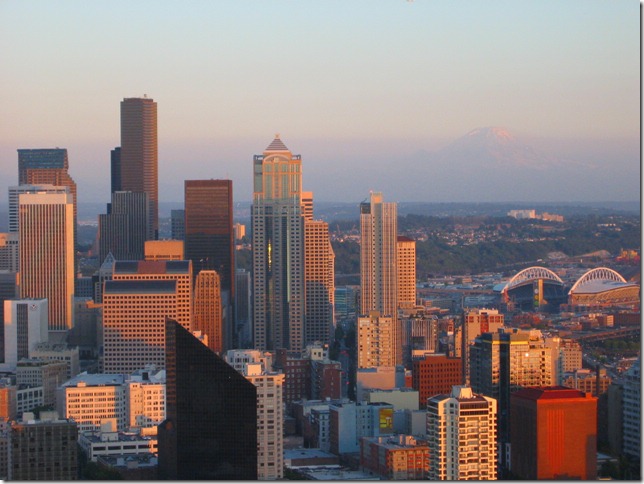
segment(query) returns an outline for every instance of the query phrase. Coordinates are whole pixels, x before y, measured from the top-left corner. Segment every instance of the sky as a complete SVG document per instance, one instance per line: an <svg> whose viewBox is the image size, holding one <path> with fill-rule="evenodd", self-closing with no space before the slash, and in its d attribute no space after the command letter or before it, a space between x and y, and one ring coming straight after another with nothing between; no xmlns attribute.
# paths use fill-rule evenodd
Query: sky
<svg viewBox="0 0 644 484"><path fill-rule="evenodd" d="M78 184L79 202L109 202L109 151L120 144L120 101L126 97L152 97L158 104L159 166L160 201L182 201L184 179L217 178L233 179L236 202L252 199L252 156L262 152L277 132L294 154L302 154L304 189L313 190L316 201L361 200L367 195L358 184L354 194L334 183L334 176L356 178L376 164L382 172L382 186L372 187L404 202L405 192L387 184L387 166L395 171L397 160L440 149L473 129L484 126L502 126L538 147L574 158L595 153L604 163L628 163L639 175L640 119L640 3L633 0L379 0L272 0L168 1L2 0L0 10L0 199L6 199L6 187L17 183L17 148L68 148L71 174ZM610 199L612 195L589 189L588 198ZM639 200L639 189L617 197Z"/></svg>

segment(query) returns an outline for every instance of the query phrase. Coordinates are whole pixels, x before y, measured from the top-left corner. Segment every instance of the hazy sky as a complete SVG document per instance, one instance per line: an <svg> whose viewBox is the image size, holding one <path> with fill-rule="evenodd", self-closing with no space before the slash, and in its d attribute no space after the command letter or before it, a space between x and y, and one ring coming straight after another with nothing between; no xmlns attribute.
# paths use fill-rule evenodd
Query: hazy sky
<svg viewBox="0 0 644 484"><path fill-rule="evenodd" d="M567 145L571 152L589 142L631 151L640 144L640 3L633 0L536 0L480 1L449 0L169 1L3 0L0 4L0 195L6 200L6 187L17 182L17 148L65 147L69 150L70 172L79 185L79 201L109 201L109 151L120 144L119 105L122 98L147 95L158 102L160 201L180 201L183 197L183 179L232 178L236 200L251 200L252 155L261 153L276 133L303 159L304 188L314 190L317 201L338 199L331 182L334 171L354 166L356 178L372 159L385 160L433 150L479 126L503 126L525 138ZM365 198L363 193L347 195L349 200Z"/></svg>

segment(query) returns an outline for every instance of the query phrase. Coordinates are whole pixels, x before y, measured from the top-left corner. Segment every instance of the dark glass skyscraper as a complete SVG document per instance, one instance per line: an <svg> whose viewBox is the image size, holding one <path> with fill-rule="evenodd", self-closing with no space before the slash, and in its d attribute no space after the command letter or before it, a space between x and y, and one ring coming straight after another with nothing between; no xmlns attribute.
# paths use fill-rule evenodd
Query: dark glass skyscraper
<svg viewBox="0 0 644 484"><path fill-rule="evenodd" d="M121 135L120 158L120 189L124 191L140 192L147 193L149 198L150 221L155 239L158 234L158 150L157 127L157 103L150 98L126 98L121 103Z"/></svg>
<svg viewBox="0 0 644 484"><path fill-rule="evenodd" d="M231 180L185 180L184 244L186 259L192 260L195 280L201 270L214 270L219 275L224 315L224 348L229 349L238 346L232 326L234 319L232 308L235 290L234 277L233 190Z"/></svg>
<svg viewBox="0 0 644 484"><path fill-rule="evenodd" d="M166 420L158 427L159 455L158 478L173 480L195 479L218 480L257 480L257 393L254 385L175 321L169 319L166 324Z"/></svg>
<svg viewBox="0 0 644 484"><path fill-rule="evenodd" d="M143 260L145 241L152 239L152 229L149 217L149 201L148 194L141 192L136 193L123 191L111 193L111 202L108 206L107 214L99 214L99 259L101 264L110 252L116 260Z"/></svg>

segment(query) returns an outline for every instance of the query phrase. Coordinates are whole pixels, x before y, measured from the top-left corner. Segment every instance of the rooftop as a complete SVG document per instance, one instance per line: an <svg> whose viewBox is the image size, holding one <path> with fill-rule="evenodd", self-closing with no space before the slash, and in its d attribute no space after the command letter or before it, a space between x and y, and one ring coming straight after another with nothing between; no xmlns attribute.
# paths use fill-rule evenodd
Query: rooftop
<svg viewBox="0 0 644 484"><path fill-rule="evenodd" d="M269 145L266 149L265 152L272 151L289 151L289 150L284 144L281 140L279 134L276 134L274 139Z"/></svg>

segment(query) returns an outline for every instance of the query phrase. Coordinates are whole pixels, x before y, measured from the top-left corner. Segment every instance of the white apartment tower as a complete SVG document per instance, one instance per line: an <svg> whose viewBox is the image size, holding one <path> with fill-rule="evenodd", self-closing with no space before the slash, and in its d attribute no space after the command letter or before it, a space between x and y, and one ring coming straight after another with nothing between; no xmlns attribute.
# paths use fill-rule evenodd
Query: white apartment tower
<svg viewBox="0 0 644 484"><path fill-rule="evenodd" d="M427 432L429 451L428 479L433 480L496 480L497 448L497 413L496 402L493 398L473 394L471 388L464 386L454 386L450 395L437 395L428 399L427 408Z"/></svg>
<svg viewBox="0 0 644 484"><path fill-rule="evenodd" d="M274 480L283 478L284 456L283 397L284 374L266 371L269 361L262 352L255 350L229 350L226 354L225 361L242 374L257 387L257 479L262 480Z"/></svg>
<svg viewBox="0 0 644 484"><path fill-rule="evenodd" d="M376 310L384 317L391 317L393 321L393 327L392 350L395 356L396 364L402 364L402 351L397 319L398 295L397 246L397 205L393 203L384 203L382 193L371 193L369 202L361 202L360 209L361 243L360 264L361 298L360 313L365 316Z"/></svg>
<svg viewBox="0 0 644 484"><path fill-rule="evenodd" d="M73 196L69 193L50 193L46 191L19 194L18 200L20 271L19 279L21 299L34 298L48 300L48 313L49 331L62 332L69 330L73 325L74 269L74 209Z"/></svg>
<svg viewBox="0 0 644 484"><path fill-rule="evenodd" d="M253 162L253 182L254 190L251 216L252 221L253 273L253 321L254 347L261 350L271 350L284 348L300 352L304 347L304 313L305 309L304 270L304 218L302 212L302 190L301 155L293 155L277 135L261 155L255 155Z"/></svg>

